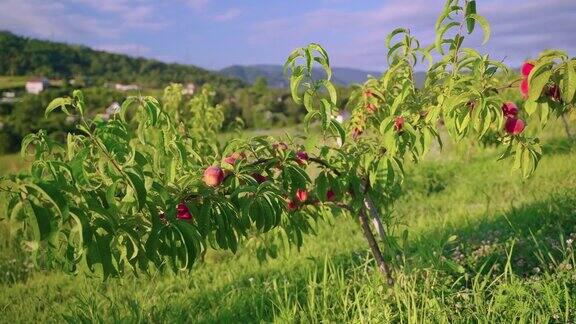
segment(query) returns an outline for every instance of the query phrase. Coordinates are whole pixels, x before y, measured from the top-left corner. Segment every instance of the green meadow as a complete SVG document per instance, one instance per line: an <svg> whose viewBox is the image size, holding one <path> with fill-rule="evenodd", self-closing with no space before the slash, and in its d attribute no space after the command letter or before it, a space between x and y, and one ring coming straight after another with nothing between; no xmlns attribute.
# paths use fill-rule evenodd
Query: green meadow
<svg viewBox="0 0 576 324"><path fill-rule="evenodd" d="M317 236L307 236L301 251L282 249L277 258L259 264L248 244L235 255L211 250L192 272L142 275L104 281L87 273L72 276L35 265L24 251L25 247L9 239L9 225L0 223L0 322L11 323L89 322L106 323L178 322L201 323L301 322L406 323L488 323L505 322L569 323L576 319L576 263L574 249L576 242L576 146L567 140L560 122L553 121L543 136L545 154L535 175L525 180L516 172L512 172L508 161L497 161L499 149L474 145L467 141L446 146L442 152L434 150L421 164L407 167L404 191L391 216L389 230L398 246L382 246L387 258L393 265L396 284L389 288L380 276L355 218L351 215L344 214L317 225ZM15 172L26 164L17 156L0 157L0 173Z"/></svg>

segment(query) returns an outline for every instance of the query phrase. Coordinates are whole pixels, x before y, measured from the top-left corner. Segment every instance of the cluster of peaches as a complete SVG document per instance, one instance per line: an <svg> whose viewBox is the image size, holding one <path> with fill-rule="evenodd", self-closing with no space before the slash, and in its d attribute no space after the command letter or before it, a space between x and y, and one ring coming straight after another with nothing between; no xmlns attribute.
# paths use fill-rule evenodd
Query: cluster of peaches
<svg viewBox="0 0 576 324"><path fill-rule="evenodd" d="M506 118L504 130L510 135L514 136L523 132L525 128L525 122L518 117L519 110L515 103L511 102L505 102L501 108L505 118ZM521 66L522 80L520 86L520 91L525 100L527 99L529 91L529 85L528 78L535 65L530 62L526 62ZM546 95L550 97L553 101L560 102L561 100L560 89L557 83L546 87ZM403 116L396 116L394 123L394 127L397 132L402 132L403 126L405 121ZM366 106L366 110L372 114L376 112L377 108L373 103L368 103ZM352 136L355 140L363 133L359 128L354 128ZM364 92L364 97L369 98L374 95L368 90ZM472 109L475 105L471 103L469 105Z"/></svg>
<svg viewBox="0 0 576 324"><path fill-rule="evenodd" d="M206 168L203 174L202 181L206 186L214 188L218 187L222 184L226 177L225 171L218 165L213 165ZM293 198L285 197L288 211L293 212L297 210L309 200L309 191L305 188L298 188ZM184 220L192 220L192 215L184 200L177 205L177 219ZM223 159L223 162L233 166L240 160L246 159L246 154L235 152ZM295 153L295 161L301 166L307 165L309 158L307 152L300 150ZM259 184L263 183L269 179L260 173L251 173L252 178ZM330 202L335 201L336 195L332 188L327 191L325 201ZM277 150L283 151L288 150L288 144L281 142L271 145ZM164 213L159 216L165 220Z"/></svg>
<svg viewBox="0 0 576 324"><path fill-rule="evenodd" d="M502 106L502 110L506 118L505 130L512 135L520 134L524 129L525 125L524 121L518 118L518 108L514 103L508 102ZM521 68L522 80L520 86L520 91L524 99L527 99L530 90L528 78L535 66L532 62L525 62ZM552 101L559 102L561 101L560 87L556 84L546 86L546 94Z"/></svg>

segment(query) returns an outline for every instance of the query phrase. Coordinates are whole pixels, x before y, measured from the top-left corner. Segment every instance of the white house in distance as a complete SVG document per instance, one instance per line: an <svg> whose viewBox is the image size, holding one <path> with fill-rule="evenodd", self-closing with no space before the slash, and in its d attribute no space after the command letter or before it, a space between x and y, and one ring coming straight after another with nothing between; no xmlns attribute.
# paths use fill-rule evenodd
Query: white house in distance
<svg viewBox="0 0 576 324"><path fill-rule="evenodd" d="M141 87L135 84L124 84L116 83L115 85L115 89L121 91L141 90Z"/></svg>
<svg viewBox="0 0 576 324"><path fill-rule="evenodd" d="M31 79L27 81L25 87L27 92L33 94L38 94L45 90L49 85L49 81L47 78L43 77L37 77Z"/></svg>

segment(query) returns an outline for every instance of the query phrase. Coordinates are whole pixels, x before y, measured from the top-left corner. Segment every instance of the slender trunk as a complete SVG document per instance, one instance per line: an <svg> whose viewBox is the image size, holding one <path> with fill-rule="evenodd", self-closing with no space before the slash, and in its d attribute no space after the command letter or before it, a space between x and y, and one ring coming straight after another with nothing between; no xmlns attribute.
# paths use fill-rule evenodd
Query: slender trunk
<svg viewBox="0 0 576 324"><path fill-rule="evenodd" d="M572 141L574 140L573 136L572 136L569 124L565 114L563 114L561 118L562 118L565 130L566 133L569 140Z"/></svg>
<svg viewBox="0 0 576 324"><path fill-rule="evenodd" d="M365 208L361 208L359 216L360 224L370 247L379 269L381 273L385 278L389 286L394 285L394 280L391 274L390 269L383 257L380 249L378 245L370 228L366 215Z"/></svg>
<svg viewBox="0 0 576 324"><path fill-rule="evenodd" d="M364 201L364 203L372 218L373 224L379 236L383 243L383 244L387 245L388 243L387 235L378 212L371 198L370 197L366 197Z"/></svg>

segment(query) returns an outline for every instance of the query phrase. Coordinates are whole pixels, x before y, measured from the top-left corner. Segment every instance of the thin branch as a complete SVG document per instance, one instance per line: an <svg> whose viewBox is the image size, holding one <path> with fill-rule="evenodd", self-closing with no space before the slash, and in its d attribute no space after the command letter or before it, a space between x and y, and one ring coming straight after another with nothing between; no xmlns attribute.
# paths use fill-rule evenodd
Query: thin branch
<svg viewBox="0 0 576 324"><path fill-rule="evenodd" d="M309 157L308 160L312 162L314 162L328 169L333 172L336 176L340 176L341 174L341 172L337 169L329 164L325 161L319 158L313 157Z"/></svg>
<svg viewBox="0 0 576 324"><path fill-rule="evenodd" d="M570 141L574 141L574 137L572 135L570 127L567 119L565 114L562 114L561 118L563 122L565 130L566 133L568 138Z"/></svg>

